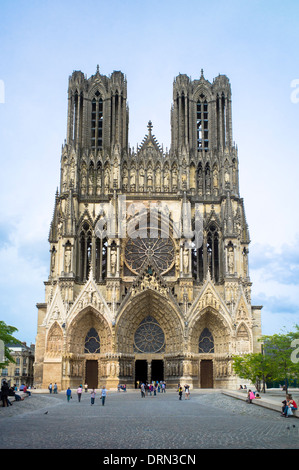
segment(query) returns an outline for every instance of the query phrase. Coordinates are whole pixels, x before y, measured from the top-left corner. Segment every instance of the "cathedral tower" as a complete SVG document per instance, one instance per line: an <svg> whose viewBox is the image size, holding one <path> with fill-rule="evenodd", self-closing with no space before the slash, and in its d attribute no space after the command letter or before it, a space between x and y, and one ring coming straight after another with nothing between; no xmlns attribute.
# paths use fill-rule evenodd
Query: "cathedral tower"
<svg viewBox="0 0 299 470"><path fill-rule="evenodd" d="M238 153L232 138L231 88L227 77L221 74L210 83L201 71L199 80L191 80L187 75L179 75L173 82L173 103L171 109L171 149L165 152L153 133L153 124L149 120L147 133L142 142L135 150L128 147L128 116L126 77L120 72L114 72L108 77L101 75L98 69L88 80L82 72L75 71L69 79L67 137L62 149L60 186L57 190L49 236L50 250L49 278L45 283L45 303L38 303L38 328L36 342L35 385L42 388L56 381L62 389L86 381L90 387L116 387L118 383L126 383L128 387L136 387L140 381L165 380L170 387L182 381L190 383L193 387L235 388L238 379L232 372L232 355L259 351L258 339L261 334L260 308L251 306L251 283L248 270L249 236L243 201L239 194Z"/></svg>

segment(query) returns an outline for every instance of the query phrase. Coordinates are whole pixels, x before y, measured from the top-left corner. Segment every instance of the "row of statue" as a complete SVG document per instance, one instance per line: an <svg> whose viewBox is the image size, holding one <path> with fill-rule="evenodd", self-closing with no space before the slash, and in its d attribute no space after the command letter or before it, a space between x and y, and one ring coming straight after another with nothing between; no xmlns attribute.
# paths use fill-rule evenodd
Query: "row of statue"
<svg viewBox="0 0 299 470"><path fill-rule="evenodd" d="M204 192L207 194L217 193L220 187L220 173L216 163L211 170L208 163L203 168L200 163L196 170L194 164L189 167L185 164L179 169L175 163L171 168L166 164L162 169L159 164L155 169L149 164L148 168L138 167L133 164L129 169L125 164L120 171L117 161L113 166L106 164L104 168L99 164L96 169L92 163L87 168L87 164L83 162L80 169L80 191L82 195L98 195L106 193L111 189L120 187L123 191L132 192L138 191L175 192L181 189L197 189L200 194ZM65 161L63 165L62 174L62 190L66 191L70 183L76 188L76 166L75 161L73 158L70 164ZM231 183L235 188L237 181L237 167L235 163L231 169L227 161L223 170L223 185L225 189L230 189Z"/></svg>

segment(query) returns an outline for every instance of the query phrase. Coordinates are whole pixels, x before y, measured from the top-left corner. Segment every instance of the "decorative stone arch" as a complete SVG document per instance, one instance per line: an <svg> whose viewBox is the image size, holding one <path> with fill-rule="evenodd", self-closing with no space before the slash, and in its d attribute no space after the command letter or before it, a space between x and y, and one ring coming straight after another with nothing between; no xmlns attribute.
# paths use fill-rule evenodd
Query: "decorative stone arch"
<svg viewBox="0 0 299 470"><path fill-rule="evenodd" d="M190 324L189 329L189 343L188 347L189 351L195 354L199 353L198 347L199 339L202 332L206 327L211 333L214 340L214 354L226 354L230 353L230 347L232 336L232 329L228 322L220 312L217 312L213 307L208 307L199 312Z"/></svg>
<svg viewBox="0 0 299 470"><path fill-rule="evenodd" d="M141 322L149 316L153 317L158 323L163 331L165 338L165 354L175 354L182 350L183 344L183 331L184 327L182 318L175 306L171 304L167 298L151 289L146 289L129 300L117 317L115 328L116 340L116 347L117 351L129 354L134 354L134 335Z"/></svg>
<svg viewBox="0 0 299 470"><path fill-rule="evenodd" d="M60 325L59 325L57 321L54 321L49 330L47 335L46 346L46 356L57 357L61 356L63 351L64 338L63 337L63 332Z"/></svg>
<svg viewBox="0 0 299 470"><path fill-rule="evenodd" d="M89 88L88 93L88 99L91 101L94 97L97 92L99 93L103 101L109 98L109 96L102 82L98 81L95 83Z"/></svg>
<svg viewBox="0 0 299 470"><path fill-rule="evenodd" d="M252 350L252 336L246 323L245 322L241 322L237 327L236 332L236 353L239 354L243 354L250 353Z"/></svg>
<svg viewBox="0 0 299 470"><path fill-rule="evenodd" d="M201 95L204 95L205 99L210 102L211 101L213 100L213 96L210 83L208 81L204 80L200 80L197 85L193 94L193 101L197 102L201 97Z"/></svg>
<svg viewBox="0 0 299 470"><path fill-rule="evenodd" d="M67 354L73 353L77 355L84 355L85 341L87 335L91 328L94 328L99 336L101 347L100 353L103 354L110 352L112 349L112 333L111 326L103 315L91 306L87 306L77 314L68 327L67 335L66 350Z"/></svg>
<svg viewBox="0 0 299 470"><path fill-rule="evenodd" d="M198 381L197 385L201 388L218 388L227 387L227 382L231 373L231 357L232 329L230 324L221 313L211 307L207 307L198 313L190 326L189 345L189 349L195 359L197 359ZM206 338L211 342L210 347L200 347L200 341ZM196 384L196 377L193 382Z"/></svg>

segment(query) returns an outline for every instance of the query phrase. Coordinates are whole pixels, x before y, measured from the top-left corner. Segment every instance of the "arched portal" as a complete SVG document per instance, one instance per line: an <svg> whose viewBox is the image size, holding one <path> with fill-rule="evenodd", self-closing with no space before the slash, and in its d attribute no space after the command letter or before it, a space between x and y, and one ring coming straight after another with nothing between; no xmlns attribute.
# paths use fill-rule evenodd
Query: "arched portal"
<svg viewBox="0 0 299 470"><path fill-rule="evenodd" d="M111 329L106 319L102 314L92 307L89 306L79 312L73 320L68 328L66 350L63 359L63 379L65 386L76 387L81 383L87 383L90 388L98 388L106 383L107 379L111 374L111 365L107 359L107 353L111 351L112 343L112 336Z"/></svg>
<svg viewBox="0 0 299 470"><path fill-rule="evenodd" d="M148 382L166 380L168 384L176 383L180 374L180 369L178 366L170 371L167 367L168 361L174 361L178 364L180 356L183 352L183 324L182 319L175 305L167 298L159 292L149 289L145 289L130 299L117 320L116 327L117 350L130 359L132 373L132 377L122 377L126 382L138 387L141 381L147 380Z"/></svg>
<svg viewBox="0 0 299 470"><path fill-rule="evenodd" d="M196 368L198 371L197 384L195 381L195 386L202 388L222 388L228 379L231 366L231 345L232 337L231 330L227 321L221 314L221 313L210 307L199 312L193 320L190 326L190 338L189 349L192 353L196 363Z"/></svg>

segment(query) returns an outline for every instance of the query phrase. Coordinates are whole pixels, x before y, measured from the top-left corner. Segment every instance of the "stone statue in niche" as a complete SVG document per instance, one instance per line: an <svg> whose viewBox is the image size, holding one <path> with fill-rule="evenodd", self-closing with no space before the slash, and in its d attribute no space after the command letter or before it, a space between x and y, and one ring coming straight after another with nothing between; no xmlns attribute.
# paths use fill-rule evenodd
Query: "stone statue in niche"
<svg viewBox="0 0 299 470"><path fill-rule="evenodd" d="M144 186L145 176L144 170L142 167L139 171L139 190L143 191L144 190Z"/></svg>
<svg viewBox="0 0 299 470"><path fill-rule="evenodd" d="M228 248L227 260L228 270L229 274L233 274L234 272L234 250L232 245L229 245Z"/></svg>
<svg viewBox="0 0 299 470"><path fill-rule="evenodd" d="M130 189L131 191L135 191L136 185L136 175L135 168L133 167L130 172Z"/></svg>
<svg viewBox="0 0 299 470"><path fill-rule="evenodd" d="M71 269L71 261L72 249L71 245L67 245L65 249L65 261L64 272L69 273L70 273Z"/></svg>
<svg viewBox="0 0 299 470"><path fill-rule="evenodd" d="M117 258L117 253L115 248L111 250L111 274L114 275L116 274Z"/></svg>
<svg viewBox="0 0 299 470"><path fill-rule="evenodd" d="M213 172L213 184L214 188L218 188L218 170L215 166Z"/></svg>

